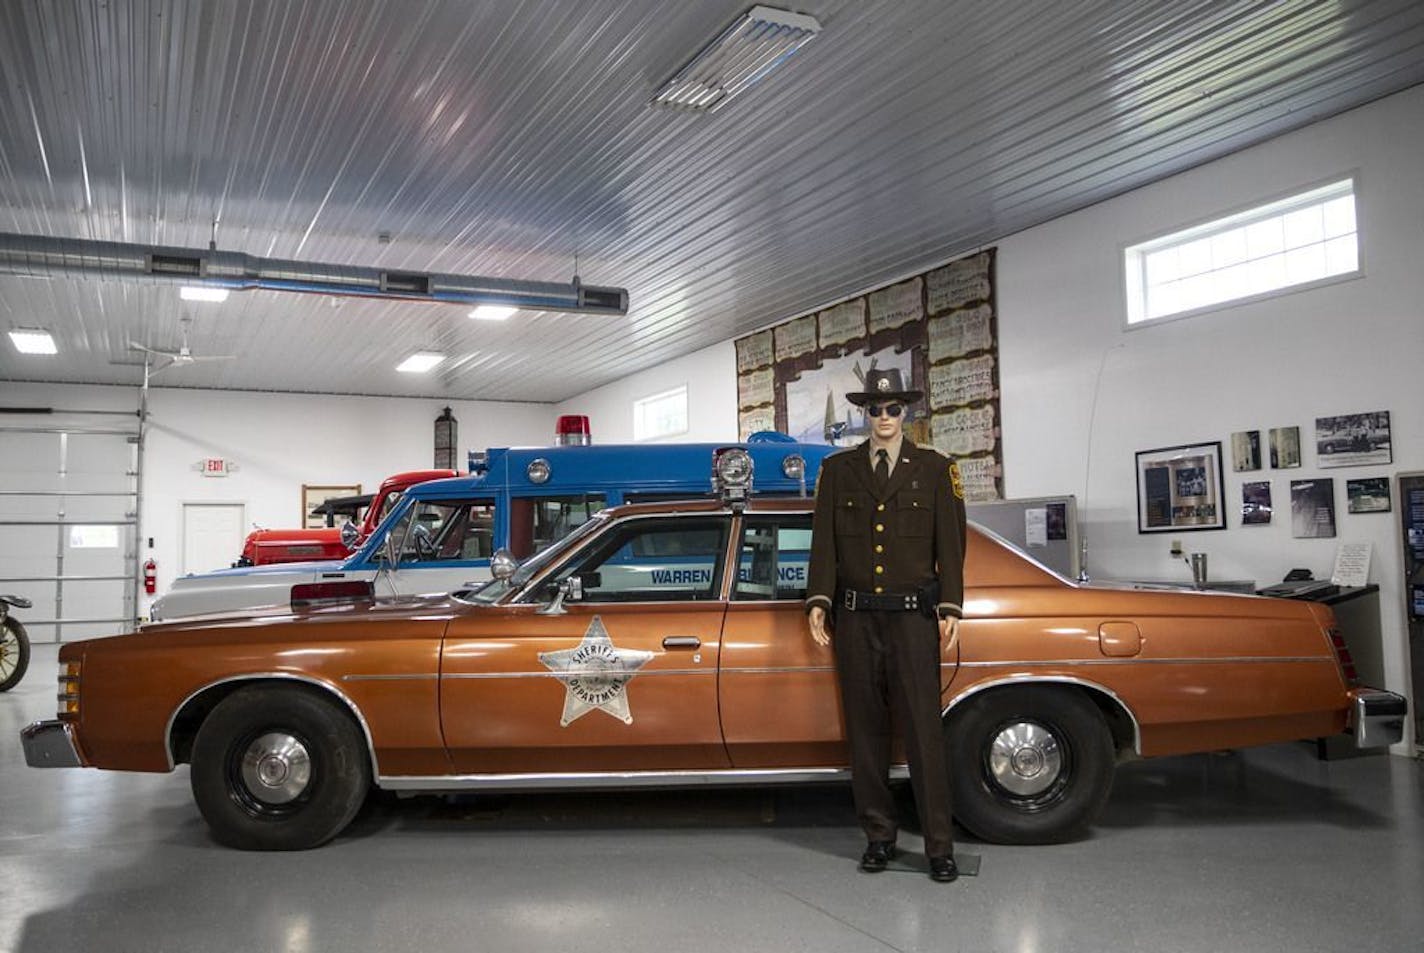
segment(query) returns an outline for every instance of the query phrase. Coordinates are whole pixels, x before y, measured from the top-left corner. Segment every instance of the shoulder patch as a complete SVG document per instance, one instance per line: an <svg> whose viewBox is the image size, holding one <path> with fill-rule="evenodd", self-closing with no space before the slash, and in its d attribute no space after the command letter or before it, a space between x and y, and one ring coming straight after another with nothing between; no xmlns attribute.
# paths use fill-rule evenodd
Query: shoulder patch
<svg viewBox="0 0 1424 953"><path fill-rule="evenodd" d="M952 489L954 496L962 501L964 498L964 490L959 470L956 463L951 461L948 466Z"/></svg>

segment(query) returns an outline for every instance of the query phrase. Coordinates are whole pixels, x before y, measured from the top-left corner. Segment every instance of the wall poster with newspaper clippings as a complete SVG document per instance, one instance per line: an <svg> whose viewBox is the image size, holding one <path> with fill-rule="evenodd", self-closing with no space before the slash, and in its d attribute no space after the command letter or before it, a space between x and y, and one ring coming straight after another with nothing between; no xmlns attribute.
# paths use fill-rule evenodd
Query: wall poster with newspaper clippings
<svg viewBox="0 0 1424 953"><path fill-rule="evenodd" d="M845 400L845 393L860 390L868 370L897 368L911 387L926 394L906 420L907 438L956 458L968 503L1003 499L1003 481L995 287L996 249L989 249L736 340L740 437L772 427L801 441L847 446L867 440L868 430L862 411Z"/></svg>

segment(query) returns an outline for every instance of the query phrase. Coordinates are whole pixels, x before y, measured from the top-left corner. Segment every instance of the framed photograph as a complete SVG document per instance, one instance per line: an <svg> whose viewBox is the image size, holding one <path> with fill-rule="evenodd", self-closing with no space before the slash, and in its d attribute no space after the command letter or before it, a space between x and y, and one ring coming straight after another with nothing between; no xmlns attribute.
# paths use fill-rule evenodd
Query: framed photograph
<svg viewBox="0 0 1424 953"><path fill-rule="evenodd" d="M1391 500L1388 477L1352 479L1346 481L1348 513L1383 513L1391 511Z"/></svg>
<svg viewBox="0 0 1424 953"><path fill-rule="evenodd" d="M1271 523L1272 511L1271 482L1267 481L1242 483L1242 525L1265 525Z"/></svg>
<svg viewBox="0 0 1424 953"><path fill-rule="evenodd" d="M1294 538L1332 538L1336 535L1335 522L1335 513L1332 478L1319 479L1291 482L1292 534Z"/></svg>
<svg viewBox="0 0 1424 953"><path fill-rule="evenodd" d="M1242 472L1253 471L1261 469L1261 448L1260 431L1254 430L1233 433L1231 439L1233 468L1233 472Z"/></svg>
<svg viewBox="0 0 1424 953"><path fill-rule="evenodd" d="M1331 417L1317 418L1315 423L1317 458L1320 469L1392 463L1390 416L1388 411L1373 412Z"/></svg>
<svg viewBox="0 0 1424 953"><path fill-rule="evenodd" d="M1226 529L1222 492L1221 442L1143 450L1136 453L1139 533Z"/></svg>
<svg viewBox="0 0 1424 953"><path fill-rule="evenodd" d="M1269 451L1271 467L1275 469L1297 468L1301 466L1299 427L1286 427L1284 428L1272 428L1269 432Z"/></svg>
<svg viewBox="0 0 1424 953"><path fill-rule="evenodd" d="M321 528L325 526L325 518L320 514L313 515L312 510L330 498L361 495L361 484L347 485L303 484L301 494L301 525L306 528Z"/></svg>

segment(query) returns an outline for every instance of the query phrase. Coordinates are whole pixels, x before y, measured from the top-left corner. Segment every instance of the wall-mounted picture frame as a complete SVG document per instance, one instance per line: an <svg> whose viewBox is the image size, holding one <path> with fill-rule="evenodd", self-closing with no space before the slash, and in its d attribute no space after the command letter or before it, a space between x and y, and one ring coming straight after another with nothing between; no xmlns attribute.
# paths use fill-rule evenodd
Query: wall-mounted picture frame
<svg viewBox="0 0 1424 953"><path fill-rule="evenodd" d="M1391 511L1391 498L1388 477L1383 477L1372 478L1350 479L1346 481L1348 512L1352 514L1365 513L1387 513Z"/></svg>
<svg viewBox="0 0 1424 953"><path fill-rule="evenodd" d="M1271 481L1253 481L1242 483L1242 508L1241 513L1242 525L1270 525L1273 509L1272 504Z"/></svg>
<svg viewBox="0 0 1424 953"><path fill-rule="evenodd" d="M1219 529L1226 529L1222 490L1222 444L1218 442L1192 444L1141 451L1136 453L1139 533L1174 532Z"/></svg>
<svg viewBox="0 0 1424 953"><path fill-rule="evenodd" d="M301 493L302 513L302 526L306 528L320 528L325 526L324 516L320 514L313 515L312 511L326 500L337 497L355 496L361 494L361 483L348 485L303 484Z"/></svg>
<svg viewBox="0 0 1424 953"><path fill-rule="evenodd" d="M1291 481L1291 502L1292 536L1298 539L1321 538L1332 538L1336 536L1336 528L1333 478L1319 478L1311 480Z"/></svg>
<svg viewBox="0 0 1424 953"><path fill-rule="evenodd" d="M1273 428L1269 429L1269 452L1271 469L1297 468L1301 466L1300 441L1299 426Z"/></svg>
<svg viewBox="0 0 1424 953"><path fill-rule="evenodd" d="M1232 433L1231 438L1233 472L1239 472L1255 471L1261 469L1261 442L1259 429Z"/></svg>
<svg viewBox="0 0 1424 953"><path fill-rule="evenodd" d="M1334 468L1392 463L1390 415L1389 411L1372 412L1320 418L1315 420L1317 461L1320 468Z"/></svg>

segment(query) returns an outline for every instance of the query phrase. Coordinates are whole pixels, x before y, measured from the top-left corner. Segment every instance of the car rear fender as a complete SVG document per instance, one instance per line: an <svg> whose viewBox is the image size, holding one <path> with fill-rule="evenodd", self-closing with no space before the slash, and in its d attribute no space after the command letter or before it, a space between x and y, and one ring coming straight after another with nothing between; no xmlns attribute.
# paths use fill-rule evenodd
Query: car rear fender
<svg viewBox="0 0 1424 953"><path fill-rule="evenodd" d="M348 712L363 734L371 762L372 777L380 777L373 741L367 721L357 704L338 687L314 677L286 672L246 673L221 679L203 686L192 693L174 710L166 727L165 739L170 771L178 763L188 762L193 740L204 719L222 700L240 689L261 684L292 683L314 693L340 702L340 707Z"/></svg>
<svg viewBox="0 0 1424 953"><path fill-rule="evenodd" d="M1063 675L1015 675L976 683L952 698L942 711L942 718L947 719L955 709L970 699L985 692L1010 686L1041 685L1049 689L1082 691L1098 708L1107 722L1120 756L1141 754L1141 734L1138 719L1124 700L1109 688L1085 679Z"/></svg>

